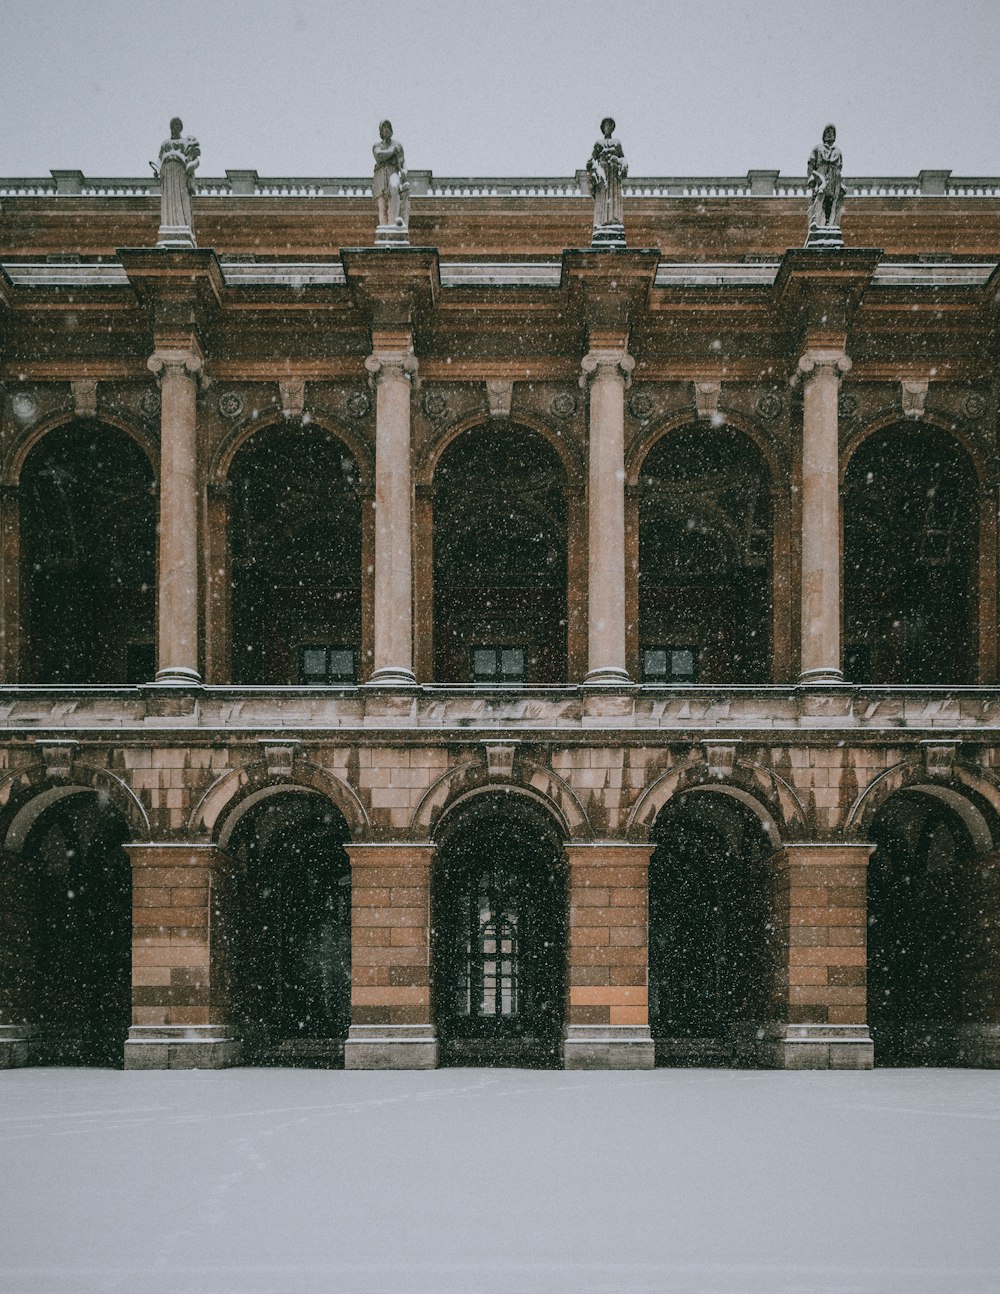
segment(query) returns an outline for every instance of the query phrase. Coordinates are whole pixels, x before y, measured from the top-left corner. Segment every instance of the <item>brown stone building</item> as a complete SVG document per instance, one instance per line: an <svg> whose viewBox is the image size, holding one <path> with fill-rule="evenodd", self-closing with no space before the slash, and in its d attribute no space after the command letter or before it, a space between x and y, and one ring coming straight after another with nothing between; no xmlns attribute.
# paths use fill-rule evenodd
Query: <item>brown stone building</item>
<svg viewBox="0 0 1000 1294"><path fill-rule="evenodd" d="M844 220L845 249L804 249L805 188L768 171L730 180L629 180L625 189L628 250L590 250L590 205L575 180L442 180L412 171L411 247L373 247L369 181L262 180L251 171L201 183L194 207L198 249L156 248L159 201L148 181L94 181L63 171L48 180L0 181L0 1057L3 1063L120 1063L141 1068L288 1062L407 1067L459 1062L643 1067L658 1062L857 1068L882 1063L1000 1064L1000 700L997 647L999 183L925 171L917 180L856 180Z"/></svg>

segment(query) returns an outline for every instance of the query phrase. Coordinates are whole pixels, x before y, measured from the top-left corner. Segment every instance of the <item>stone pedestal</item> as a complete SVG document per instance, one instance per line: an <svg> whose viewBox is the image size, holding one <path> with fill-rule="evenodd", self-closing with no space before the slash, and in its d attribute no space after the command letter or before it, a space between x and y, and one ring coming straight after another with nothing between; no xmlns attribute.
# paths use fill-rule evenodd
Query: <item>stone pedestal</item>
<svg viewBox="0 0 1000 1294"><path fill-rule="evenodd" d="M582 362L584 382L589 384L588 575L588 670L585 681L589 685L619 685L630 681L626 666L625 571L624 407L625 390L635 362L620 344L594 345Z"/></svg>
<svg viewBox="0 0 1000 1294"><path fill-rule="evenodd" d="M413 685L412 496L411 481L411 381L418 367L411 345L409 332L373 334L374 350L365 362L376 388L375 547L374 596L374 659L369 684L389 686Z"/></svg>
<svg viewBox="0 0 1000 1294"><path fill-rule="evenodd" d="M198 546L197 432L196 419L197 375L202 365L201 353L193 346L187 349L158 348L147 364L159 377L161 392L161 452L159 542L158 651L156 681L160 683L190 684L200 682L198 651Z"/></svg>
<svg viewBox="0 0 1000 1294"><path fill-rule="evenodd" d="M775 857L778 931L783 937L783 958L777 974L778 1024L762 1040L762 1057L780 1068L811 1069L869 1069L874 1064L873 1046L867 1023L867 868L871 844L789 844Z"/></svg>
<svg viewBox="0 0 1000 1294"><path fill-rule="evenodd" d="M125 1069L176 1068L219 1068L237 1063L241 1050L229 1017L229 990L221 916L217 896L225 854L213 845L134 844L125 846L133 869L132 1025L125 1046Z"/></svg>
<svg viewBox="0 0 1000 1294"><path fill-rule="evenodd" d="M803 376L803 415L801 525L801 682L841 682L841 619L838 405L840 380L852 363L844 353L836 350L810 349L799 360L799 371Z"/></svg>
<svg viewBox="0 0 1000 1294"><path fill-rule="evenodd" d="M651 1069L654 1064L654 1049L648 1023L648 870L652 846L612 843L566 846L569 875L569 970L568 1015L564 1037L564 1063L567 1068Z"/></svg>
<svg viewBox="0 0 1000 1294"><path fill-rule="evenodd" d="M352 865L352 1022L344 1050L345 1069L394 1068L434 1068L437 1063L437 1041L431 1015L430 964L430 871L435 851L433 845L350 844L346 846Z"/></svg>

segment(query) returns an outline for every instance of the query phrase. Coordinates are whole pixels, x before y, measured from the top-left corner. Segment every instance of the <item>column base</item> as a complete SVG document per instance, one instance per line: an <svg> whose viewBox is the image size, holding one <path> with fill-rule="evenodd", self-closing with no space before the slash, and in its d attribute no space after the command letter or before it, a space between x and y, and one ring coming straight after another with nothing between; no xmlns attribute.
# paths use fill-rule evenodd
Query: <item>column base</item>
<svg viewBox="0 0 1000 1294"><path fill-rule="evenodd" d="M158 231L157 248L193 248L197 246L192 229L187 226L167 226L161 225Z"/></svg>
<svg viewBox="0 0 1000 1294"><path fill-rule="evenodd" d="M240 1041L231 1027L222 1025L131 1026L124 1048L124 1069L130 1070L177 1069L221 1069L239 1064L242 1050Z"/></svg>
<svg viewBox="0 0 1000 1294"><path fill-rule="evenodd" d="M167 667L157 671L154 681L157 685L201 685L202 680L200 674L195 670L181 666Z"/></svg>
<svg viewBox="0 0 1000 1294"><path fill-rule="evenodd" d="M790 1024L777 1026L773 1042L773 1063L776 1068L791 1070L866 1070L874 1067L874 1048L868 1025Z"/></svg>
<svg viewBox="0 0 1000 1294"><path fill-rule="evenodd" d="M435 1027L429 1024L413 1025L386 1025L351 1025L344 1048L344 1066L345 1070L410 1069L435 1069L438 1064L438 1045Z"/></svg>
<svg viewBox="0 0 1000 1294"><path fill-rule="evenodd" d="M0 1025L0 1069L24 1067L34 1063L34 1054L38 1031L33 1025Z"/></svg>
<svg viewBox="0 0 1000 1294"><path fill-rule="evenodd" d="M416 679L413 671L402 667L393 667L389 666L374 671L365 685L369 687L416 687Z"/></svg>
<svg viewBox="0 0 1000 1294"><path fill-rule="evenodd" d="M821 667L801 672L798 678L798 684L822 684L826 683L843 684L845 680L843 673L840 669Z"/></svg>
<svg viewBox="0 0 1000 1294"><path fill-rule="evenodd" d="M589 671L584 680L584 687L609 687L634 686L634 682L624 669L616 667L604 667Z"/></svg>
<svg viewBox="0 0 1000 1294"><path fill-rule="evenodd" d="M408 228L401 225L377 225L375 233L375 246L409 246Z"/></svg>
<svg viewBox="0 0 1000 1294"><path fill-rule="evenodd" d="M649 1070L654 1068L655 1062L654 1046L648 1025L569 1025L564 1029L563 1060L565 1069L606 1070Z"/></svg>

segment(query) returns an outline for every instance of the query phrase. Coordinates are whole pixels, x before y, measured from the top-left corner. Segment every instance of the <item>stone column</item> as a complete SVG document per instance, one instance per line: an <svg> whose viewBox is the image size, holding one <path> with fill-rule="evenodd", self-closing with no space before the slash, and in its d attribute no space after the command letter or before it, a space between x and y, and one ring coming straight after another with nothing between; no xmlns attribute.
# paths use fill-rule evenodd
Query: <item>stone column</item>
<svg viewBox="0 0 1000 1294"><path fill-rule="evenodd" d="M125 1069L222 1068L239 1062L239 1044L229 1020L229 987L217 896L226 855L214 845L137 844L124 846L132 864L133 893L133 1021L125 1046Z"/></svg>
<svg viewBox="0 0 1000 1294"><path fill-rule="evenodd" d="M652 1069L655 1061L648 1016L648 876L652 845L612 843L567 845L566 849L569 879L568 1017L564 1037L564 1062L566 1069Z"/></svg>
<svg viewBox="0 0 1000 1294"><path fill-rule="evenodd" d="M156 681L177 684L201 682L198 666L198 559L199 543L198 520L196 411L197 376L202 366L202 357L196 346L186 349L156 349L147 366L158 376L161 392L161 453L159 527L158 651Z"/></svg>
<svg viewBox="0 0 1000 1294"><path fill-rule="evenodd" d="M232 579L230 533L230 481L208 482L207 503L205 561L205 679L208 684L223 685L232 683Z"/></svg>
<svg viewBox="0 0 1000 1294"><path fill-rule="evenodd" d="M843 680L841 664L841 623L838 404L841 377L851 369L851 361L841 350L809 349L799 359L798 370L803 379L803 417L801 519L801 633L800 682L834 682Z"/></svg>
<svg viewBox="0 0 1000 1294"><path fill-rule="evenodd" d="M778 1024L773 1059L777 1067L791 1069L867 1069L873 1066L873 1046L867 1023L867 865L874 846L867 844L788 844L775 856L779 963L777 969Z"/></svg>
<svg viewBox="0 0 1000 1294"><path fill-rule="evenodd" d="M345 1069L425 1069L437 1066L437 1041L431 1013L430 878L435 849L431 844L346 844L352 870L352 1021L345 1047Z"/></svg>
<svg viewBox="0 0 1000 1294"><path fill-rule="evenodd" d="M364 363L376 387L375 552L374 605L374 666L369 682L388 686L413 685L412 501L410 428L411 424L411 383L419 365L410 348L409 335L390 336L384 341L374 333L375 347Z"/></svg>
<svg viewBox="0 0 1000 1294"><path fill-rule="evenodd" d="M582 359L583 383L589 383L588 671L585 681L590 684L617 684L630 682L626 667L625 608L624 396L635 361L622 347L595 347Z"/></svg>

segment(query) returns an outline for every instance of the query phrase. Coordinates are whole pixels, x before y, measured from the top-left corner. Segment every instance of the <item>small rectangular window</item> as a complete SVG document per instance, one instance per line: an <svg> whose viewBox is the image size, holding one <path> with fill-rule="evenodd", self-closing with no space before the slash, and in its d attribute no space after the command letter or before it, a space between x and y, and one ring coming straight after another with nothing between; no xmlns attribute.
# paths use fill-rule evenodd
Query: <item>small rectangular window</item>
<svg viewBox="0 0 1000 1294"><path fill-rule="evenodd" d="M668 645L647 648L643 650L643 682L671 684L697 683L698 648L694 645Z"/></svg>
<svg viewBox="0 0 1000 1294"><path fill-rule="evenodd" d="M339 646L307 645L299 648L299 680L301 684L310 685L353 684L356 680L356 652L352 649Z"/></svg>
<svg viewBox="0 0 1000 1294"><path fill-rule="evenodd" d="M492 683L517 684L526 682L526 650L522 647L498 646L477 646L472 649L472 682L477 683Z"/></svg>

